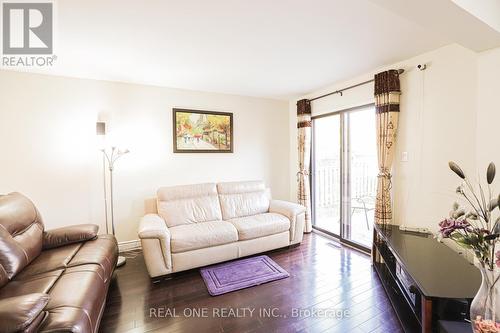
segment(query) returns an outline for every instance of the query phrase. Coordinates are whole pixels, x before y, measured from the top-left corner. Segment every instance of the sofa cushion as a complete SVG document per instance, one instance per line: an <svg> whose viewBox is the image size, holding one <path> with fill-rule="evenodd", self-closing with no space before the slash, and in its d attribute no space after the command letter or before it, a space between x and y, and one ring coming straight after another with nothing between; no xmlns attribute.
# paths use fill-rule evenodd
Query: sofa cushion
<svg viewBox="0 0 500 333"><path fill-rule="evenodd" d="M183 252L197 249L225 244L238 241L238 233L235 227L231 223L223 221L213 221L211 222L206 222L177 226L169 229L171 236L171 249L173 253Z"/></svg>
<svg viewBox="0 0 500 333"><path fill-rule="evenodd" d="M77 333L90 332L94 332L94 329L91 325L92 322L88 314L82 308L66 306L68 307L54 308L48 311L48 315L41 323L38 331L45 332L72 332Z"/></svg>
<svg viewBox="0 0 500 333"><path fill-rule="evenodd" d="M168 187L160 188L157 193L158 203L157 202L158 213L165 221L168 227L202 222L213 221L222 219L221 211L219 201L215 184L199 184L195 185L191 185Z"/></svg>
<svg viewBox="0 0 500 333"><path fill-rule="evenodd" d="M222 219L219 202L217 196L208 196L206 197L200 197L196 198L171 201L162 201L158 203L158 210L159 214L165 221L168 227L174 227L174 226L204 222L218 220Z"/></svg>
<svg viewBox="0 0 500 333"><path fill-rule="evenodd" d="M222 212L222 218L225 220L241 217L254 215L268 212L271 197L269 189L266 189L264 183L260 181L251 181L247 182L237 182L221 183L217 184L217 188Z"/></svg>
<svg viewBox="0 0 500 333"><path fill-rule="evenodd" d="M7 272L5 270L1 264L0 265L0 288L6 284L7 284L9 280Z"/></svg>
<svg viewBox="0 0 500 333"><path fill-rule="evenodd" d="M199 184L184 185L164 187L159 188L157 192L157 199L160 201L170 201L200 197L208 196L217 194L216 185L215 183L205 183Z"/></svg>
<svg viewBox="0 0 500 333"><path fill-rule="evenodd" d="M20 280L28 278L44 273L65 268L69 262L75 255L78 251L82 245L82 243L73 244L48 250L44 250L35 260L18 274L16 278Z"/></svg>
<svg viewBox="0 0 500 333"><path fill-rule="evenodd" d="M58 280L49 292L50 300L45 309L48 313L47 319L42 325L41 331L94 332L97 325L100 314L106 298L107 287L98 274L84 266L80 266L73 269L67 269Z"/></svg>
<svg viewBox="0 0 500 333"><path fill-rule="evenodd" d="M42 237L44 229L43 223L38 211L31 201L26 197L19 193L10 193L9 195L0 195L0 263L3 267L9 279L11 279L40 254L42 247Z"/></svg>
<svg viewBox="0 0 500 333"><path fill-rule="evenodd" d="M263 181L239 181L237 182L222 182L217 184L217 192L220 194L228 194L245 193L261 191L266 189L265 185Z"/></svg>
<svg viewBox="0 0 500 333"><path fill-rule="evenodd" d="M13 280L9 282L6 286L0 289L0 299L8 297L13 297L22 295L30 293L39 293L48 294L51 289L55 284L64 271L61 269L39 274L25 279L18 279L17 277Z"/></svg>
<svg viewBox="0 0 500 333"><path fill-rule="evenodd" d="M227 221L234 225L238 232L239 240L246 240L276 234L290 230L290 220L281 214L271 213L262 214L232 219Z"/></svg>
<svg viewBox="0 0 500 333"><path fill-rule="evenodd" d="M104 282L107 282L109 278L111 278L118 256L118 245L116 239L111 235L99 235L96 239L85 242L76 254L70 260L67 265L68 269L77 266L85 266L90 270L95 270L100 275ZM98 266L100 268L90 268L94 265Z"/></svg>
<svg viewBox="0 0 500 333"><path fill-rule="evenodd" d="M11 297L0 300L0 328L1 332L25 332L36 319L43 312L44 308L49 300L48 294L36 293L21 295L22 296Z"/></svg>

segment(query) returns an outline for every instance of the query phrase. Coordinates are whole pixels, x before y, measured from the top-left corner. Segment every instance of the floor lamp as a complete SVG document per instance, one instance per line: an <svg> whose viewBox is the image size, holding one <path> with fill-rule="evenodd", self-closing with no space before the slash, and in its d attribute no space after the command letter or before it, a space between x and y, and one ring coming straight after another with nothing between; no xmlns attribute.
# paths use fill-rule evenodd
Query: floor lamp
<svg viewBox="0 0 500 333"><path fill-rule="evenodd" d="M103 156L103 186L105 209L106 233L109 233L108 226L108 197L107 193L106 170L106 164L109 172L110 182L109 180L110 190L110 205L111 221L112 233L115 237L114 211L113 182L113 174L115 162L122 156L130 152L127 150L121 150L111 146L111 150L101 149ZM100 136L106 135L106 122L96 122L96 134ZM118 256L117 267L124 265L127 259L123 256Z"/></svg>
<svg viewBox="0 0 500 333"><path fill-rule="evenodd" d="M111 220L112 234L115 235L114 212L114 204L113 173L116 161L122 156L130 152L127 150L120 150L115 147L111 147L111 151L106 151L106 149L101 149L103 156L104 162L103 166L104 172L104 187L105 201L106 223L106 227L108 226L107 213L107 199L106 186L105 169L106 161L108 167L109 175L110 197L110 210ZM121 266L126 263L126 258L123 256L118 256L117 267Z"/></svg>

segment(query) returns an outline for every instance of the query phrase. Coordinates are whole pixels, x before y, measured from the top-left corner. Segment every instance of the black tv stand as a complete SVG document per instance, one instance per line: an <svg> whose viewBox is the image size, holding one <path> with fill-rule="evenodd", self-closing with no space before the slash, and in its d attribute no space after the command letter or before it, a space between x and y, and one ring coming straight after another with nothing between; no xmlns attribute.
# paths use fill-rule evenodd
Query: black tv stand
<svg viewBox="0 0 500 333"><path fill-rule="evenodd" d="M375 226L372 254L373 258L373 266L379 277L391 303L405 332L413 333L420 332L425 333L438 332L438 320L445 320L465 322L468 318L470 302L479 288L481 281L481 276L479 270L464 258L444 244L440 243L430 235L401 231L397 225Z"/></svg>

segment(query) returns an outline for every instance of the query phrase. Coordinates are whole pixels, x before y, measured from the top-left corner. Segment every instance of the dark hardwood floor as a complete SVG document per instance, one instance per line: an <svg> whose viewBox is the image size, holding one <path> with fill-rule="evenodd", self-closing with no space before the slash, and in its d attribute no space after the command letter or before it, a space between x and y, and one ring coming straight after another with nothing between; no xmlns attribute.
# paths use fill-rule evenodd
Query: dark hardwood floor
<svg viewBox="0 0 500 333"><path fill-rule="evenodd" d="M346 332L361 333L365 332L382 333L402 332L396 316L371 265L369 256L348 248L335 246L334 242L315 234L306 235L302 244L298 247L266 253L290 274L288 278L215 297L210 296L197 269L175 274L171 279L153 283L148 276L141 252L129 252L126 265L118 269L115 280L111 284L99 332L222 332L226 333L259 332ZM227 313L227 318L221 318L224 311L232 310L240 313ZM334 311L348 311L342 319ZM297 316L299 309L303 315ZM184 315L194 314L191 318ZM251 316L250 309L255 309Z"/></svg>

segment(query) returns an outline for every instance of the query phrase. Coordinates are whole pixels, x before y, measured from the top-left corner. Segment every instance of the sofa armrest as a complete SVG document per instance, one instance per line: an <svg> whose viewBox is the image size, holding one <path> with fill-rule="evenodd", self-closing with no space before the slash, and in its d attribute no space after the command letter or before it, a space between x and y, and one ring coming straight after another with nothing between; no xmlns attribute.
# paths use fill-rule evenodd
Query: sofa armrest
<svg viewBox="0 0 500 333"><path fill-rule="evenodd" d="M286 216L290 219L300 214L305 212L305 206L298 204L286 201L278 200L271 200L270 205L269 211L272 212L281 214Z"/></svg>
<svg viewBox="0 0 500 333"><path fill-rule="evenodd" d="M5 298L0 300L0 333L7 333L22 331L28 327L42 312L49 300L49 295L40 293L33 293L20 296Z"/></svg>
<svg viewBox="0 0 500 333"><path fill-rule="evenodd" d="M44 232L43 239L43 248L48 249L66 245L74 243L86 241L96 239L99 227L93 224L79 224L81 225L76 225L54 229Z"/></svg>
<svg viewBox="0 0 500 333"><path fill-rule="evenodd" d="M156 214L147 214L141 219L138 233L141 243L146 264L150 277L155 277L171 273L172 269L172 263L170 243L170 232L163 218Z"/></svg>
<svg viewBox="0 0 500 333"><path fill-rule="evenodd" d="M271 200L270 205L269 211L273 213L277 213L286 216L290 221L290 238L291 244L299 243L302 239L303 230L304 226L304 222L305 212L306 208L302 205L286 201L278 200Z"/></svg>
<svg viewBox="0 0 500 333"><path fill-rule="evenodd" d="M170 232L163 218L156 214L147 214L141 219L139 227L139 239L156 239L161 238L166 239L170 239Z"/></svg>

